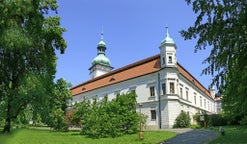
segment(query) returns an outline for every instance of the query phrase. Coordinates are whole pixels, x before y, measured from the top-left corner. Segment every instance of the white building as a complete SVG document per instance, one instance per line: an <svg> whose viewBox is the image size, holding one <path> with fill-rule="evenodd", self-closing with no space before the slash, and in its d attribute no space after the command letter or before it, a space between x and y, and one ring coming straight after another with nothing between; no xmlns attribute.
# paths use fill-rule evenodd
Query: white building
<svg viewBox="0 0 247 144"><path fill-rule="evenodd" d="M113 71L109 60L105 55L106 45L103 39L103 33L101 39L97 47L98 51L97 57L92 61L92 65L89 69L91 79L70 89L74 99L69 103L72 104L82 102L84 98L89 99L95 98L102 99L106 94L110 100L118 94L126 93L134 91L137 95L137 103L142 104L142 113L148 116L146 125L148 129L172 128L175 120L182 110L183 111L187 112L191 117L198 112L205 111L210 114L216 112L215 108L214 99L215 92L208 90L194 77L177 62L176 53L177 48L172 38L170 38L167 28L165 39L161 42L159 54L155 55L120 68L114 70Z"/></svg>

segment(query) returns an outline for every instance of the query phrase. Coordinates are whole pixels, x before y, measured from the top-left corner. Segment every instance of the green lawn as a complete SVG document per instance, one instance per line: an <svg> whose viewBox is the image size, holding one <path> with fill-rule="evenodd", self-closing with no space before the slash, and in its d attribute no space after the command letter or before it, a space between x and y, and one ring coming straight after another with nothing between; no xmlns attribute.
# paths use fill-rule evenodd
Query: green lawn
<svg viewBox="0 0 247 144"><path fill-rule="evenodd" d="M111 138L93 139L83 136L79 134L79 131L63 132L56 132L48 130L28 129L18 129L20 130L15 130L12 135L6 136L2 134L0 134L0 144L107 144L111 143L116 144L150 144L157 143L175 136L176 134L172 132L156 131L147 131L143 132L144 138L144 140L140 141L138 137L138 134L126 135L119 137L115 138Z"/></svg>
<svg viewBox="0 0 247 144"><path fill-rule="evenodd" d="M216 133L217 131L218 137L218 138L210 142L210 144L247 144L247 125L243 126L243 125L241 126L223 126L223 127L225 131L225 135L223 136L218 132L218 128L220 127L215 128Z"/></svg>

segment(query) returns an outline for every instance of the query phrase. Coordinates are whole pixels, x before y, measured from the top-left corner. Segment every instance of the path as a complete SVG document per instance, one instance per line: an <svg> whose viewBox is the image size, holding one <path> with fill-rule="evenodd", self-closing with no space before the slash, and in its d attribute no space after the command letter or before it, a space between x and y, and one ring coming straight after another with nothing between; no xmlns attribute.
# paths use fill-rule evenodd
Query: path
<svg viewBox="0 0 247 144"><path fill-rule="evenodd" d="M165 141L159 144L206 144L210 141L216 138L217 136L215 132L211 130L202 130L184 129L172 129L168 131L171 131L176 132L178 135L171 139Z"/></svg>

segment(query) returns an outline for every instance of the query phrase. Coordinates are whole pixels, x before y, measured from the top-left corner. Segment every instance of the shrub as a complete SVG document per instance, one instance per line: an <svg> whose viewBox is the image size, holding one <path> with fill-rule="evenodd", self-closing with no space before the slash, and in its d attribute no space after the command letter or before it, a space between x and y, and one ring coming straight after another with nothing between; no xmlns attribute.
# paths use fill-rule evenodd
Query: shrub
<svg viewBox="0 0 247 144"><path fill-rule="evenodd" d="M189 114L186 113L182 111L178 116L175 121L175 123L173 127L176 128L188 128L190 125L190 119Z"/></svg>
<svg viewBox="0 0 247 144"><path fill-rule="evenodd" d="M247 124L247 116L245 116L241 119L240 124L245 125Z"/></svg>
<svg viewBox="0 0 247 144"><path fill-rule="evenodd" d="M202 127L197 124L193 124L189 126L191 127L190 128L194 129L198 129Z"/></svg>
<svg viewBox="0 0 247 144"><path fill-rule="evenodd" d="M92 104L84 102L78 105L77 113L75 111L75 115L79 113L80 111L80 117L82 117L82 127L81 134L83 134L93 138L114 137L116 137L125 134L129 134L136 133L138 130L138 119L139 121L138 115L136 111L136 96L133 92L129 94L119 95L114 99L112 101L108 101L106 97L100 101L95 100Z"/></svg>
<svg viewBox="0 0 247 144"><path fill-rule="evenodd" d="M207 113L203 112L203 114L197 113L193 116L193 118L197 123L200 127L204 127L204 121L201 121L200 118L201 115L204 115L204 120L205 120L207 125L205 126L210 125L211 125L209 119L209 117Z"/></svg>
<svg viewBox="0 0 247 144"><path fill-rule="evenodd" d="M54 108L52 112L50 114L49 121L47 122L48 126L49 126L55 130L60 131L68 131L69 127L69 125L66 120L65 118L64 111L61 109L60 108L56 109Z"/></svg>
<svg viewBox="0 0 247 144"><path fill-rule="evenodd" d="M222 126L227 124L227 121L225 117L221 114L211 114L213 115L209 115L209 121L212 126Z"/></svg>

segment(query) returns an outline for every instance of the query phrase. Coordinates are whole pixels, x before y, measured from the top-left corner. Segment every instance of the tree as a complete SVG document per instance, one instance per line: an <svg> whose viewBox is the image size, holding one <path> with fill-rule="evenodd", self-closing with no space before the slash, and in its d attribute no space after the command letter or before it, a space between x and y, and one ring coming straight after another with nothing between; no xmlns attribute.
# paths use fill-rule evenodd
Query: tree
<svg viewBox="0 0 247 144"><path fill-rule="evenodd" d="M57 7L56 0L28 0L24 1L20 0L2 0L0 3L0 40L0 103L4 113L5 121L4 132L6 133L10 132L11 120L15 119L25 108L29 103L39 103L40 101L35 100L45 100L41 97L52 91L53 80L56 70L56 59L55 50L60 50L61 53L64 53L66 46L65 40L63 39L62 35L65 29L60 27L60 18L57 16L52 17L47 15L50 11L56 11Z"/></svg>
<svg viewBox="0 0 247 144"><path fill-rule="evenodd" d="M193 27L189 27L186 31L182 29L181 33L185 40L194 38L197 39L197 43L195 47L195 51L203 49L207 47L211 47L211 52L208 58L205 59L204 62L210 64L201 72L204 74L210 74L214 77L212 84L216 84L216 85L220 92L223 96L223 108L226 113L233 116L238 117L244 118L247 114L247 65L246 61L247 57L247 9L247 5L246 0L237 0L233 1L225 0L221 1L217 0L184 0L189 4L193 4L193 11L198 15Z"/></svg>
<svg viewBox="0 0 247 144"><path fill-rule="evenodd" d="M57 130L67 131L69 126L65 118L67 106L67 103L72 97L71 93L67 86L68 86L68 84L65 80L61 79L58 79L54 86L54 90L52 95L49 100L48 98L46 102L46 103L47 104L40 107L44 109L44 106L46 106L45 107L47 114L41 116L44 123L49 124L47 125ZM42 110L41 112L43 112Z"/></svg>

